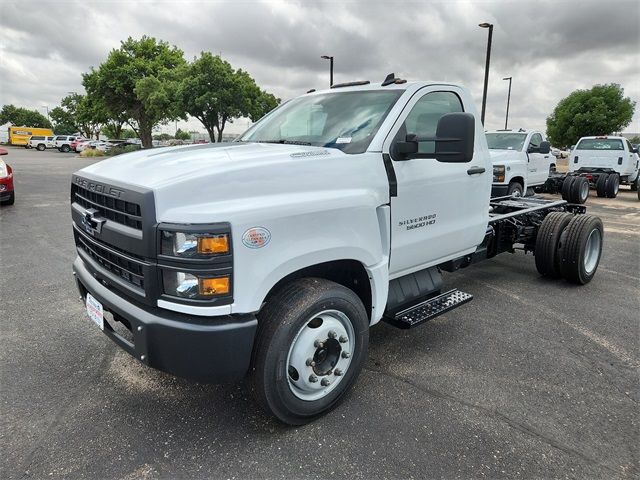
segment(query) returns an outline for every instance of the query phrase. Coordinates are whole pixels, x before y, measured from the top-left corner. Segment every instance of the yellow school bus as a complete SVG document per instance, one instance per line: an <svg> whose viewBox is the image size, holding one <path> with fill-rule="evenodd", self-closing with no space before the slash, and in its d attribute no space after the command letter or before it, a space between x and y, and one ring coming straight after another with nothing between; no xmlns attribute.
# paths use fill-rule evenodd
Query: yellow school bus
<svg viewBox="0 0 640 480"><path fill-rule="evenodd" d="M9 143L13 145L27 145L29 140L32 135L53 136L54 134L52 130L48 128L22 127L10 126L8 130Z"/></svg>

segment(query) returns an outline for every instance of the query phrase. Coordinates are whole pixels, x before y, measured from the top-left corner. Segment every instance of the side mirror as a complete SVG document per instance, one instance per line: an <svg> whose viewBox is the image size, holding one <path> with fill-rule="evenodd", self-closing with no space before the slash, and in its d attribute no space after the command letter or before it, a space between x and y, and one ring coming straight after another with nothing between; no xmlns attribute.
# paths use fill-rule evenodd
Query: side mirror
<svg viewBox="0 0 640 480"><path fill-rule="evenodd" d="M417 153L419 149L418 137L414 134L407 134L405 140L396 142L393 147L394 151L394 157L397 157L398 160L408 160L410 156Z"/></svg>
<svg viewBox="0 0 640 480"><path fill-rule="evenodd" d="M404 142L400 141L394 144L392 152L395 160L407 160L413 158L434 158L438 161L447 163L468 162L473 158L475 135L475 118L471 113L457 112L443 115L438 121L435 137L419 137L414 134L408 134ZM434 153L419 153L419 142L435 142L435 148Z"/></svg>
<svg viewBox="0 0 640 480"><path fill-rule="evenodd" d="M474 152L475 130L475 118L471 113L457 112L443 115L439 120L436 131L435 144L435 157L437 161L449 163L457 163L468 162L472 160Z"/></svg>
<svg viewBox="0 0 640 480"><path fill-rule="evenodd" d="M551 147L550 142L546 141L542 141L538 149L539 153L544 154L549 154L551 149Z"/></svg>

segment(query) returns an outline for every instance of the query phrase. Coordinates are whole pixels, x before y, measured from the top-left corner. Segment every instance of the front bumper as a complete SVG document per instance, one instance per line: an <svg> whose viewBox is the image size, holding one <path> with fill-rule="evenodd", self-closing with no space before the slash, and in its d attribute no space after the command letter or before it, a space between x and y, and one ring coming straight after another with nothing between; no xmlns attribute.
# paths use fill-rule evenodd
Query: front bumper
<svg viewBox="0 0 640 480"><path fill-rule="evenodd" d="M81 297L85 300L87 292L102 303L105 311L111 312L114 317L128 327L133 337L132 342L116 332L105 317L104 333L130 354L149 366L181 377L203 382L220 383L238 380L244 377L248 370L258 321L253 314L232 315L216 317L197 317L173 312L132 302L120 296L93 276L79 256L72 265Z"/></svg>
<svg viewBox="0 0 640 480"><path fill-rule="evenodd" d="M491 198L506 196L508 191L509 185L496 184L492 184L491 194Z"/></svg>

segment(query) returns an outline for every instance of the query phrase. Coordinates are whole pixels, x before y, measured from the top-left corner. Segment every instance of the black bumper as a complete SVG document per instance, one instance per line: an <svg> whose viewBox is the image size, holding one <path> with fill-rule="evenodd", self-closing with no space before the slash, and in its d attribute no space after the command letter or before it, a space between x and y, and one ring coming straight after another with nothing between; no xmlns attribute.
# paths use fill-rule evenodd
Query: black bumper
<svg viewBox="0 0 640 480"><path fill-rule="evenodd" d="M509 186L507 185L492 185L491 194L491 198L500 197L508 195L508 190Z"/></svg>
<svg viewBox="0 0 640 480"><path fill-rule="evenodd" d="M133 342L127 339L115 331L105 317L104 333L131 355L151 367L185 378L202 382L221 383L240 380L248 371L257 325L256 315L251 314L205 317L188 315L135 303L125 299L104 285L87 270L79 256L72 265L81 296L85 300L87 292L103 304L104 310L110 312L132 331Z"/></svg>

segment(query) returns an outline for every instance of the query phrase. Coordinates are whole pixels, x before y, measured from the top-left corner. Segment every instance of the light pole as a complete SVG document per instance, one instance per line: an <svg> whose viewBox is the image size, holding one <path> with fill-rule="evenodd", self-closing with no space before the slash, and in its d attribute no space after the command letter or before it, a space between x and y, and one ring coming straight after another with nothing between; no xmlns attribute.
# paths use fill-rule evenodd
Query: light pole
<svg viewBox="0 0 640 480"><path fill-rule="evenodd" d="M508 126L509 107L510 103L510 97L512 81L512 77L506 77L502 79L504 80L508 80L509 82L508 94L506 112L505 122L505 126L504 129L507 130Z"/></svg>
<svg viewBox="0 0 640 480"><path fill-rule="evenodd" d="M46 106L42 106L42 108L46 109L46 112L47 118L50 122L49 113L49 111L48 106L44 105Z"/></svg>
<svg viewBox="0 0 640 480"><path fill-rule="evenodd" d="M479 27L489 29L488 33L488 37L486 57L485 72L484 85L482 106L481 115L481 121L484 127L485 120L486 102L487 95L489 74L490 58L492 39L493 28L493 24L485 22L480 24L479 23Z"/></svg>
<svg viewBox="0 0 640 480"><path fill-rule="evenodd" d="M328 56L324 55L320 57L323 59L325 59L330 61L330 88L333 84L333 80L334 62L334 57L332 56Z"/></svg>

